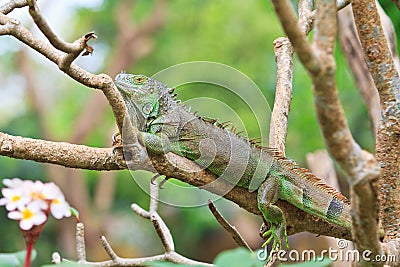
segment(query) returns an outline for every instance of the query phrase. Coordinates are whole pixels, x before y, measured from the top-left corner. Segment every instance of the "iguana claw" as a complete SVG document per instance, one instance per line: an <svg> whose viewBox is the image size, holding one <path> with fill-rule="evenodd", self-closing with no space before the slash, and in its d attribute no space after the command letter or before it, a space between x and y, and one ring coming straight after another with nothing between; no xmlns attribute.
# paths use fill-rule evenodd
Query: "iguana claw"
<svg viewBox="0 0 400 267"><path fill-rule="evenodd" d="M163 185L168 181L169 178L170 180L170 177L165 177L159 184L159 186L158 184L159 189L163 189ZM155 184L156 181L158 177L163 176L159 174L155 174L151 179L150 182L151 180L151 184Z"/></svg>
<svg viewBox="0 0 400 267"><path fill-rule="evenodd" d="M158 177L162 176L161 175L157 173L158 174L156 174L152 177L150 181L152 185L153 184L154 185Z"/></svg>
<svg viewBox="0 0 400 267"><path fill-rule="evenodd" d="M166 177L160 182L159 187L161 189L163 189L164 184L168 181L169 178L170 180L170 177Z"/></svg>
<svg viewBox="0 0 400 267"><path fill-rule="evenodd" d="M285 241L286 249L290 248L289 247L286 229L279 225L272 224L269 230L265 231L262 235L263 238L268 238L262 245L262 247L266 247L271 241L273 241L272 248L272 250L281 249L282 247L282 239L286 240Z"/></svg>

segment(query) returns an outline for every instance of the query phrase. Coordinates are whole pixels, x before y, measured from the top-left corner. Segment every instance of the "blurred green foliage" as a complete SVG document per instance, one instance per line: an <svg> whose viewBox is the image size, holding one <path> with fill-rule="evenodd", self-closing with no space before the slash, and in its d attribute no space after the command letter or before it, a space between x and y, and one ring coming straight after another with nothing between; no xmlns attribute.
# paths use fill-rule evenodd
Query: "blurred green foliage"
<svg viewBox="0 0 400 267"><path fill-rule="evenodd" d="M254 81L268 100L269 106L273 106L276 69L273 51L273 39L284 35L269 1L255 0L245 2L240 0L226 1L205 0L199 1L175 0L168 1L165 10L165 21L162 27L150 37L154 40L152 52L129 67L128 72L145 74L150 76L167 67L184 62L200 60L220 62L238 69ZM43 119L48 124L57 140L67 141L74 129L76 121L89 99L100 92L85 88L64 75L42 57L32 53L31 66L36 71L37 87L48 88L40 92L48 109ZM85 33L94 30L99 38L91 43L95 50L92 56L79 59L79 64L94 72L98 73L105 69L113 58L118 32L116 24L117 8L121 1L99 1L89 8L76 5L70 16L61 14L57 16L65 21L58 34L67 40L73 40ZM296 58L294 69L293 98L289 120L289 130L287 140L287 155L305 166L305 153L325 148L316 117L310 80ZM22 46L8 37L0 37L1 48L0 55L0 90L9 90L10 94L3 101L16 104L1 107L0 131L11 134L43 139L38 117L26 97L18 98L8 86L10 80L21 75L17 65L17 54ZM206 259L214 257L217 253L200 257L196 248L204 235L220 228L206 208L175 208L161 205L161 210L174 235L179 251L190 257ZM337 44L335 55L337 62L337 78L340 95L354 137L364 149L374 151L374 143L367 111L360 97L346 62ZM146 208L148 204L148 196L132 179L127 171L118 172L115 198L111 212L115 217L122 212L133 218L128 208L133 201ZM231 95L212 86L205 88L198 85L187 85L177 89L183 100L204 96L218 99L229 105L238 113L251 137L257 137L253 120L246 120L248 110L236 106L237 100ZM46 172L43 164L0 157L0 178L20 177L26 179L46 179ZM7 220L4 208L0 208L0 252L11 252L23 248L23 240L14 221ZM46 227L38 243L38 264L49 263L51 252L57 248L56 229L53 223ZM111 133L115 126L112 114L109 109L105 116L85 141L85 145L100 146L110 146L111 141L105 141L105 133ZM145 20L159 1L137 0L131 11L132 20L140 23ZM384 7L392 18L398 32L400 25L400 13L391 1L381 1ZM93 196L99 176L98 172L84 171L85 182L90 186L90 196ZM229 219L236 207L226 201L219 201L220 205ZM217 117L224 117L212 106L206 106L207 113ZM26 84L14 85L26 92ZM48 5L60 5L61 1L53 1ZM146 251L152 251L156 237L154 241ZM136 225L145 224L139 220Z"/></svg>
<svg viewBox="0 0 400 267"><path fill-rule="evenodd" d="M5 267L14 267L23 266L24 261L26 256L26 252L24 249L23 251L19 251L14 253L0 253L0 266ZM37 255L37 251L35 250L32 251L31 259L33 262Z"/></svg>

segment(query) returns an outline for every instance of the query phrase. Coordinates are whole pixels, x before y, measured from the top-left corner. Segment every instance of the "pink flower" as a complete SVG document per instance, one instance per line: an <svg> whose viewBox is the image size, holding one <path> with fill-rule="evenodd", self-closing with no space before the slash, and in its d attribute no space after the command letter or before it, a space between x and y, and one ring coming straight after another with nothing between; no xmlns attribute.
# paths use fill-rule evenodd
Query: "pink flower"
<svg viewBox="0 0 400 267"><path fill-rule="evenodd" d="M70 217L71 215L71 209L69 205L65 200L63 196L62 198L57 198L52 200L50 207L51 214L57 219L61 219L63 217Z"/></svg>
<svg viewBox="0 0 400 267"><path fill-rule="evenodd" d="M42 192L44 199L52 201L50 203L50 209L51 213L56 219L60 219L63 217L70 217L71 215L71 209L69 205L65 200L65 198L59 187L56 184L52 183L48 183L44 185L44 188Z"/></svg>
<svg viewBox="0 0 400 267"><path fill-rule="evenodd" d="M8 213L8 217L11 219L15 220L19 220L19 225L22 230L29 230L35 225L40 225L44 223L47 219L46 215L41 208L42 208L40 202L35 201L30 203L26 206L20 210L13 211Z"/></svg>
<svg viewBox="0 0 400 267"><path fill-rule="evenodd" d="M43 218L47 219L48 214L50 213L57 219L71 216L71 209L59 187L53 183L44 183L40 181L22 180L18 178L14 178L12 179L4 179L2 183L8 187L2 189L3 198L0 199L0 205L5 205L7 210L10 212L8 217L11 219L20 220L20 226L29 227L27 226L37 225L38 222L43 223Z"/></svg>
<svg viewBox="0 0 400 267"><path fill-rule="evenodd" d="M21 209L27 204L30 202L30 198L24 191L19 188L2 188L2 193L4 197L0 199L0 205L5 205L8 211L12 211L16 209Z"/></svg>

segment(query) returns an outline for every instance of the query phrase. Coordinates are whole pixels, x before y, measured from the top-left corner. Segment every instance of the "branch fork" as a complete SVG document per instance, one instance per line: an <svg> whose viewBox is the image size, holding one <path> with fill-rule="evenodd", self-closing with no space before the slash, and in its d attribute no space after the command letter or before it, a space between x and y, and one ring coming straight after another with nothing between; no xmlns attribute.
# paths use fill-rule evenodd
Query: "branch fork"
<svg viewBox="0 0 400 267"><path fill-rule="evenodd" d="M76 230L76 246L78 258L78 263L90 266L110 267L115 266L143 266L144 264L156 261L167 261L184 264L210 267L215 265L207 263L195 261L185 257L174 251L175 250L173 238L167 226L157 211L158 205L158 195L159 185L155 182L150 183L150 203L149 211L146 211L135 203L131 205L133 211L140 216L151 221L157 233L160 238L165 251L163 254L140 258L124 258L120 257L115 253L110 244L104 236L101 236L101 242L110 259L110 260L99 262L93 262L87 261L85 247L84 228L84 224L80 222L77 223Z"/></svg>

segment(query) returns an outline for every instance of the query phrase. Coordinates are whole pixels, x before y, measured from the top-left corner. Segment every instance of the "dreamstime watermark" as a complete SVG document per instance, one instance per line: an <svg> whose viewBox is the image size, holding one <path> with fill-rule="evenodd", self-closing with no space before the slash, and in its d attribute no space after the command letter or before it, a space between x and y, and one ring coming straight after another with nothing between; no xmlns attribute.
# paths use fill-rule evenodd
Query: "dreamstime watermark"
<svg viewBox="0 0 400 267"><path fill-rule="evenodd" d="M259 133L260 140L266 142L269 129L269 122L271 110L265 97L255 83L247 76L241 72L229 66L220 63L200 61L179 64L160 71L151 77L152 86L159 86L158 81L169 88L177 88L182 87L182 91L188 88L195 90L190 92L191 97L182 103L193 111L197 111L198 116L216 118L220 118L219 122L230 121L234 121L233 125L239 128L242 136L248 136L249 125ZM200 151L200 157L195 160L197 167L193 171L193 166L180 166L175 157L166 154L166 159L178 170L186 172L195 172L207 168L219 157L224 154L223 160L227 160L227 164L217 180L200 187L191 187L178 182L169 182L163 186L167 189L160 192L159 201L169 205L184 207L193 207L205 205L210 198L213 202L222 197L205 191L209 188L213 188L220 178L229 182L229 186L224 187L225 192L218 192L222 195L227 193L237 184L248 169L248 164L255 153L238 138L232 135L220 136L216 138L204 138L204 133L191 132L182 134L185 139L194 138L189 148L181 144L173 147L183 147L181 153L173 154L185 154L195 151ZM169 137L163 140L162 147L170 149L179 138L177 138L186 126L192 124L201 123L197 116L191 116L181 115L182 111L179 106L166 111L164 107L160 107L158 117L162 116L162 123L156 121L158 134ZM260 155L259 164L254 169L255 177L248 185L251 191L258 189L259 183L263 181L271 163ZM123 130L122 135L125 156L133 153L138 140L131 132ZM130 163L127 159L128 167L131 171L132 176L140 187L149 194L148 179L141 179L133 170L138 169L135 162ZM140 114L130 114L132 124L139 124ZM205 96L201 94L203 89L213 87L211 96ZM131 109L131 113L138 110L137 106ZM148 157L141 151L141 157ZM214 119L205 119L210 120L212 124ZM244 123L245 120L252 123ZM176 124L176 128L170 126ZM230 102L225 99L234 100ZM203 132L212 131L208 129ZM154 168L153 172L158 173ZM231 95L227 98L223 96ZM221 121L221 116L225 118Z"/></svg>
<svg viewBox="0 0 400 267"><path fill-rule="evenodd" d="M396 262L396 255L385 255L385 254L373 256L371 250L365 250L361 252L355 249L348 248L350 243L351 245L351 242L341 239L337 239L337 249L329 247L328 249L323 250L318 253L314 250L304 250L300 252L296 250L278 250L276 254L277 259L283 262L291 261L292 262L318 261L316 262L322 261L327 258L333 261L350 262L358 262L362 261L371 262ZM267 260L270 252L268 251L267 246L263 249L258 250L257 255L258 259L262 261Z"/></svg>

